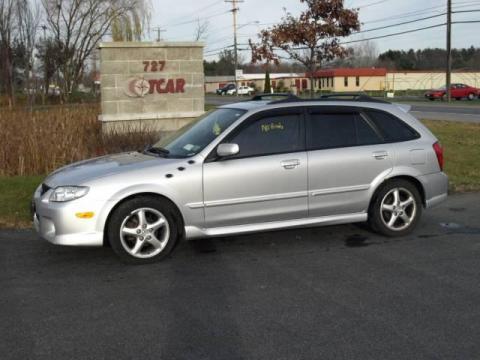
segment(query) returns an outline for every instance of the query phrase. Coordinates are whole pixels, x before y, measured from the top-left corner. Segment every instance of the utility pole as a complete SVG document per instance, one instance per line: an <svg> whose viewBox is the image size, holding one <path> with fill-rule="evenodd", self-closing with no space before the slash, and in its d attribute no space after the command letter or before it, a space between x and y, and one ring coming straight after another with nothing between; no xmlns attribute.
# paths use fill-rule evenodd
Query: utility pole
<svg viewBox="0 0 480 360"><path fill-rule="evenodd" d="M42 25L41 28L43 31L43 40L46 41L46 33L47 27L46 25Z"/></svg>
<svg viewBox="0 0 480 360"><path fill-rule="evenodd" d="M225 0L226 3L231 3L232 5L232 9L231 11L233 16L233 20L234 42L234 75L236 92L236 96L238 96L238 82L236 72L237 72L238 62L238 52L237 31L237 11L238 13L239 9L237 6L238 3L244 2L244 0Z"/></svg>
<svg viewBox="0 0 480 360"><path fill-rule="evenodd" d="M164 32L165 32L167 31L159 26L158 26L154 28L152 28L152 30L157 32L157 37L156 41L158 42L162 41L161 37L161 33Z"/></svg>
<svg viewBox="0 0 480 360"><path fill-rule="evenodd" d="M446 46L447 56L446 81L446 87L447 101L450 102L451 100L451 76L452 66L451 61L452 63L451 50L451 26L452 2L451 0L447 0L447 42Z"/></svg>

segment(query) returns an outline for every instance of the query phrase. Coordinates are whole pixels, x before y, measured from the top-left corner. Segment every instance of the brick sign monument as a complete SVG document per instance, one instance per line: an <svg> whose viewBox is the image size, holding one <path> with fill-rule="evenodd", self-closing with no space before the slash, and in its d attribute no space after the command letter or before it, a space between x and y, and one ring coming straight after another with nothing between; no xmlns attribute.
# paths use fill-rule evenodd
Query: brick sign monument
<svg viewBox="0 0 480 360"><path fill-rule="evenodd" d="M196 42L159 42L155 43L139 42L112 42L100 44L101 68L101 103L102 113L99 117L104 129L108 130L113 129L132 131L136 129L147 129L162 131L174 131L204 113L204 83L203 60L203 44Z"/></svg>

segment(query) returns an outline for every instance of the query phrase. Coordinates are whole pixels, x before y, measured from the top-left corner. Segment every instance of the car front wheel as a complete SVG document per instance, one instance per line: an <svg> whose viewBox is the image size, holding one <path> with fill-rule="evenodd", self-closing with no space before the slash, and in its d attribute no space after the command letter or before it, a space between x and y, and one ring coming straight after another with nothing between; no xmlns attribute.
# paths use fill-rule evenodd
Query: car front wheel
<svg viewBox="0 0 480 360"><path fill-rule="evenodd" d="M107 237L115 253L125 262L138 264L155 262L164 258L170 253L178 239L178 229L175 219L176 217L171 205L165 200L159 198L147 197L139 197L126 201L116 208L111 217L107 227Z"/></svg>
<svg viewBox="0 0 480 360"><path fill-rule="evenodd" d="M475 99L475 95L473 93L469 93L471 94L468 94L468 100L474 100Z"/></svg>
<svg viewBox="0 0 480 360"><path fill-rule="evenodd" d="M384 235L392 237L408 235L415 228L421 216L422 210L422 204L420 195L416 187L411 182L400 179L387 182L376 194L370 207L369 214L369 223L373 230Z"/></svg>

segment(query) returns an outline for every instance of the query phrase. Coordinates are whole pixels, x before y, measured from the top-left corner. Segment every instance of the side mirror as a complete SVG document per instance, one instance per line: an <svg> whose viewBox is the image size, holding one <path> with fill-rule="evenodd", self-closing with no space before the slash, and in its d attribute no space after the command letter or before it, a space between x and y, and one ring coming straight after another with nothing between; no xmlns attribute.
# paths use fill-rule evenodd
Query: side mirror
<svg viewBox="0 0 480 360"><path fill-rule="evenodd" d="M217 155L220 157L227 157L235 155L239 153L239 148L238 144L228 143L223 143L225 144L220 144L217 149Z"/></svg>

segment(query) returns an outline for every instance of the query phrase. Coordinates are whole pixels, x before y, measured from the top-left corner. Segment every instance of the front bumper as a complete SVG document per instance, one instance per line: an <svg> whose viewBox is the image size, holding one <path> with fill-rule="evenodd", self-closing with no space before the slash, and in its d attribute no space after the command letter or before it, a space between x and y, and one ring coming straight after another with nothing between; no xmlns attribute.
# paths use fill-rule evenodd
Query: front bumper
<svg viewBox="0 0 480 360"><path fill-rule="evenodd" d="M99 202L90 200L83 198L63 203L49 202L50 190L42 196L38 190L34 196L32 204L32 214L34 227L40 237L48 241L52 244L70 246L103 246L103 224L99 224L96 217L89 219L83 219L76 217L75 213L82 212L92 211L96 214L100 214L101 206Z"/></svg>

